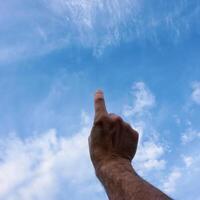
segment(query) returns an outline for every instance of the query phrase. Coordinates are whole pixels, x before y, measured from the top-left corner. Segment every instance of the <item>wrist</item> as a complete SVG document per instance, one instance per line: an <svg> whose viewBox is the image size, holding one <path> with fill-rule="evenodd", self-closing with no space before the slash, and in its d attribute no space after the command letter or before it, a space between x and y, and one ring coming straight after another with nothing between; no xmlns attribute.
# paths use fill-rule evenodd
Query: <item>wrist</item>
<svg viewBox="0 0 200 200"><path fill-rule="evenodd" d="M99 164L95 166L95 169L97 177L101 179L102 178L105 176L111 175L113 173L122 174L128 172L135 173L135 172L130 161L130 160L123 158L112 158L114 159L105 160L100 163Z"/></svg>

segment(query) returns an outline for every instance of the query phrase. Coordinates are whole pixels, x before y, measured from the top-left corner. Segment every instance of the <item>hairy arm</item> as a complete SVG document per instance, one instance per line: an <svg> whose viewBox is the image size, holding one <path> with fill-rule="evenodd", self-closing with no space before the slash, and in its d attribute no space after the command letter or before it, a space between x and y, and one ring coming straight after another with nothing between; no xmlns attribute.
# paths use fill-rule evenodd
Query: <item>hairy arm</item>
<svg viewBox="0 0 200 200"><path fill-rule="evenodd" d="M97 173L97 175L99 179L104 186L108 196L110 200L151 200L149 199L158 200L165 200L170 199L170 198L153 186L144 180L136 173L132 167L131 163L126 160L120 160L111 162L106 166L106 165L101 168Z"/></svg>
<svg viewBox="0 0 200 200"><path fill-rule="evenodd" d="M108 114L105 105L103 94L101 91L98 91L95 96L95 118L94 123L89 139L90 156L95 169L96 175L103 185L110 200L169 200L170 198L162 192L143 179L136 173L131 164L131 162L135 155L137 147L138 139L138 133L128 124L122 120L122 118L114 114Z"/></svg>

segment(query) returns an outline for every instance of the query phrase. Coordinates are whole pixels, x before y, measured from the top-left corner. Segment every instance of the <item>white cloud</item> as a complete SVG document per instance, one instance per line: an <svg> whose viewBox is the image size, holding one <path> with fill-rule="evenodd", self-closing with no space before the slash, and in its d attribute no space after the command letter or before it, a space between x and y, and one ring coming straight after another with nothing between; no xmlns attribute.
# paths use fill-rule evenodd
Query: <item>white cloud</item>
<svg viewBox="0 0 200 200"><path fill-rule="evenodd" d="M56 199L56 195L63 191L59 189L63 183L71 185L75 188L74 190L80 190L84 199L84 192L88 194L89 188L87 190L87 182L93 181L93 194L103 190L99 185L95 183L94 175L94 171L89 158L87 137L90 131L90 127L88 121L88 116L83 112L82 116L83 126L80 132L69 138L58 136L55 130L52 129L41 135L29 138L23 140L17 137L9 138L1 142L0 151L0 198L6 200L31 200Z"/></svg>
<svg viewBox="0 0 200 200"><path fill-rule="evenodd" d="M200 105L200 82L194 82L192 85L192 93L191 97L192 99L195 103Z"/></svg>
<svg viewBox="0 0 200 200"><path fill-rule="evenodd" d="M133 85L132 89L133 97L133 104L130 106L125 106L123 113L124 116L128 116L139 115L151 108L155 105L155 98L154 96L145 84L144 82L137 82Z"/></svg>
<svg viewBox="0 0 200 200"><path fill-rule="evenodd" d="M181 139L182 143L185 144L189 143L195 140L195 139L199 139L200 137L200 131L195 130L191 128L188 129L182 134Z"/></svg>
<svg viewBox="0 0 200 200"><path fill-rule="evenodd" d="M175 170L171 170L173 171L169 174L167 179L163 185L164 191L168 193L171 193L175 191L176 190L176 186L178 185L176 185L178 181L182 176L181 170L179 169L173 169Z"/></svg>
<svg viewBox="0 0 200 200"><path fill-rule="evenodd" d="M134 162L135 162L137 168L142 174L147 172L150 170L157 170L164 169L165 167L166 162L162 157L164 154L164 148L160 145L152 141L148 141L141 144L138 149Z"/></svg>
<svg viewBox="0 0 200 200"><path fill-rule="evenodd" d="M184 162L187 168L188 166L188 168L191 167L191 165L192 165L194 161L193 157L189 156L184 156L182 157Z"/></svg>

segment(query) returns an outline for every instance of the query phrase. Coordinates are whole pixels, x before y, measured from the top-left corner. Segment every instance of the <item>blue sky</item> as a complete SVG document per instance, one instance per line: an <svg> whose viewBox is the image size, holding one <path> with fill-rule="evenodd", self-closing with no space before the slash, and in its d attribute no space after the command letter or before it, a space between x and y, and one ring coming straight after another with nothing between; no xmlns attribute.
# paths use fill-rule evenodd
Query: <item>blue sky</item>
<svg viewBox="0 0 200 200"><path fill-rule="evenodd" d="M200 45L200 2L196 0L158 1L136 0L92 0L7 0L0 7L0 122L0 199L7 200L30 200L57 199L86 200L90 199L101 200L107 199L104 190L95 177L93 169L89 159L87 141L93 118L93 94L97 88L104 89L108 110L119 114L140 132L140 140L137 154L133 164L140 175L176 199L192 200L200 200L200 196L198 187L200 175L200 157L198 151L200 143Z"/></svg>

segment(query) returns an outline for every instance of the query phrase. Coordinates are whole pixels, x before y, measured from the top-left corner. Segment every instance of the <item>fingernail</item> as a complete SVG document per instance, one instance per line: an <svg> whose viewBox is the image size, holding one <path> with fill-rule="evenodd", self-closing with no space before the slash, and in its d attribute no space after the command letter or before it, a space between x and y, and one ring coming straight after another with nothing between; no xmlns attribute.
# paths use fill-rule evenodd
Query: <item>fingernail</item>
<svg viewBox="0 0 200 200"><path fill-rule="evenodd" d="M98 89L97 91L96 89L96 93L102 93L103 95L103 91L100 89Z"/></svg>

